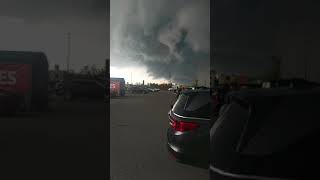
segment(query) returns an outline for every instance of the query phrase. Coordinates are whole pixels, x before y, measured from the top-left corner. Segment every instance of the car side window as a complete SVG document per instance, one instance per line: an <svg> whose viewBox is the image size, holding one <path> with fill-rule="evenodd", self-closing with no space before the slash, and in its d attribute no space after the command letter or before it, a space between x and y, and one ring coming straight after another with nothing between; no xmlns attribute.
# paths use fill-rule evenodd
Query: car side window
<svg viewBox="0 0 320 180"><path fill-rule="evenodd" d="M268 108L270 112L268 114L264 113L263 115L258 116L258 118L263 120L259 124L260 128L256 130L257 132L251 137L247 147L244 149L244 153L249 154L267 154L273 152L279 151L295 141L297 139L301 139L307 135L318 131L320 124L317 117L318 115L318 108L316 104L310 102L319 102L316 100L320 100L320 97L308 96L302 96L296 95L294 96L288 96L279 101L277 105L273 105L274 109Z"/></svg>
<svg viewBox="0 0 320 180"><path fill-rule="evenodd" d="M173 107L173 112L180 114L183 114L185 105L186 105L188 98L188 96L184 94L181 94L175 103Z"/></svg>

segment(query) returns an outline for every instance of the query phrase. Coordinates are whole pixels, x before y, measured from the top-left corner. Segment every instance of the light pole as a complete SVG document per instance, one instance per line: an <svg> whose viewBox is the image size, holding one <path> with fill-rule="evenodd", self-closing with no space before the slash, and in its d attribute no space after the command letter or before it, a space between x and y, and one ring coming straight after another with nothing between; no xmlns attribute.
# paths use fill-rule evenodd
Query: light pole
<svg viewBox="0 0 320 180"><path fill-rule="evenodd" d="M70 57L71 45L71 34L69 31L67 34L67 72L69 72Z"/></svg>

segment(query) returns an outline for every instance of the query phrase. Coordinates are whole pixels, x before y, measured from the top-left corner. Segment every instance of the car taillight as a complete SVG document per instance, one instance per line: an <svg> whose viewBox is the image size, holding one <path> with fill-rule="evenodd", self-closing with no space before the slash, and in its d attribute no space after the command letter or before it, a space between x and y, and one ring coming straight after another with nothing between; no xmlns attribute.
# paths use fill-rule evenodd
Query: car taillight
<svg viewBox="0 0 320 180"><path fill-rule="evenodd" d="M212 95L213 100L216 104L220 104L220 99L218 95L216 94L214 95Z"/></svg>
<svg viewBox="0 0 320 180"><path fill-rule="evenodd" d="M198 123L192 122L179 121L172 119L171 121L171 125L174 130L176 131L183 132L190 131L196 129L200 127Z"/></svg>

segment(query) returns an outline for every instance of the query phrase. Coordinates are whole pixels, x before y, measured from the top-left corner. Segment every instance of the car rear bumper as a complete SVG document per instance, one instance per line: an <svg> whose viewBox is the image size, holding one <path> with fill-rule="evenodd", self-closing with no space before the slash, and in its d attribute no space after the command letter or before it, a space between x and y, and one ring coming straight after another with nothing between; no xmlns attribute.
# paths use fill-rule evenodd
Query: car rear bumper
<svg viewBox="0 0 320 180"><path fill-rule="evenodd" d="M169 151L170 154L174 156L176 160L181 161L186 161L203 163L207 163L209 162L208 158L208 154L206 151L206 147L203 143L201 147L197 146L194 146L198 148L190 148L182 146L178 146L177 144L172 144L174 143L167 142L167 147Z"/></svg>
<svg viewBox="0 0 320 180"><path fill-rule="evenodd" d="M171 155L178 160L182 160L186 159L186 157L184 153L177 147L169 143L167 143L167 147L170 154L171 152Z"/></svg>
<svg viewBox="0 0 320 180"><path fill-rule="evenodd" d="M176 160L179 162L185 163L189 163L202 162L199 157L200 156L195 156L195 154L191 153L180 148L169 143L167 143L168 150L169 152L174 158Z"/></svg>

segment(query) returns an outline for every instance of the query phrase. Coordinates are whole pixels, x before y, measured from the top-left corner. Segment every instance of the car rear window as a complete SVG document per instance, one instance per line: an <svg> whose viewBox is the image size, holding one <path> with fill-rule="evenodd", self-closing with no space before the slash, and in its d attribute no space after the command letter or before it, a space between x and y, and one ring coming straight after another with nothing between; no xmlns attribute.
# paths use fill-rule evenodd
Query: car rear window
<svg viewBox="0 0 320 180"><path fill-rule="evenodd" d="M173 108L173 112L179 115L188 117L205 118L210 118L210 108L211 104L210 101L211 101L209 92L195 92L193 93L189 93L181 94L175 104Z"/></svg>
<svg viewBox="0 0 320 180"><path fill-rule="evenodd" d="M267 154L279 151L285 148L289 145L306 136L319 130L320 126L318 109L320 100L320 95L297 95L291 96L273 98L269 98L269 102L261 99L259 104L256 105L255 112L256 110L255 118L251 119L251 123L256 120L255 126L251 126L251 135L247 137L247 145L244 149L244 153L249 154Z"/></svg>
<svg viewBox="0 0 320 180"><path fill-rule="evenodd" d="M187 102L188 96L184 94L181 94L175 103L173 107L173 112L174 112L178 114L183 114L185 105Z"/></svg>

